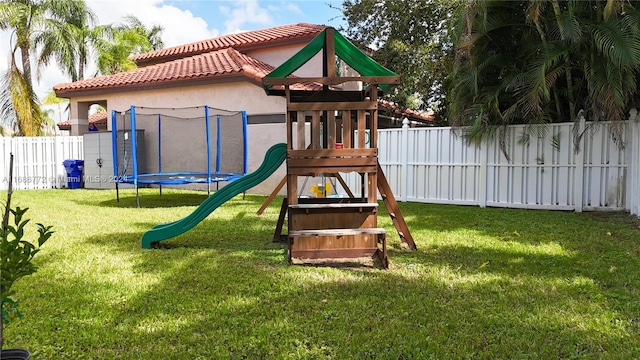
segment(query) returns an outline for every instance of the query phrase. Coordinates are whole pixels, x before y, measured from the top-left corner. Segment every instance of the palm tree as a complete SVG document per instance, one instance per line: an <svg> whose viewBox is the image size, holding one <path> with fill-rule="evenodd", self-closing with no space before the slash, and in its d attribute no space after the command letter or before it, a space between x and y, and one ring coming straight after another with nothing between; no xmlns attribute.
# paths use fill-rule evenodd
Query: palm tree
<svg viewBox="0 0 640 360"><path fill-rule="evenodd" d="M0 113L3 117L13 123L19 135L31 136L42 134L43 117L37 97L33 90L31 56L40 45L44 50L48 50L39 57L39 63L45 64L51 56L55 56L65 68L77 58L77 51L73 48L75 34L73 24L88 18L90 12L83 0L6 0L0 2L0 30L11 30L10 53L10 66L2 81L2 95ZM20 67L17 60L18 51L20 56Z"/></svg>
<svg viewBox="0 0 640 360"><path fill-rule="evenodd" d="M3 77L0 83L0 118L4 120L5 124L12 127L14 134L25 136L38 136L43 134L42 129L45 122L38 99L30 82L30 77L24 72L20 70L15 60L15 51L13 51L9 68Z"/></svg>
<svg viewBox="0 0 640 360"><path fill-rule="evenodd" d="M148 41L151 46L152 50L158 50L164 48L164 43L161 38L161 35L164 29L161 25L155 24L148 28L134 15L128 15L124 17L125 21L125 25L122 28L134 30L141 35L146 37Z"/></svg>
<svg viewBox="0 0 640 360"><path fill-rule="evenodd" d="M99 73L105 75L114 74L119 72L131 70L136 68L136 64L130 57L131 55L144 52L151 51L152 48L147 38L134 30L128 29L120 29L114 28L110 37L101 39L96 44L96 49L98 53L98 58L97 60Z"/></svg>
<svg viewBox="0 0 640 360"><path fill-rule="evenodd" d="M449 114L453 124L468 127L471 138L477 140L492 134L502 126L514 123L534 124L570 120L574 121L582 108L591 120L609 120L619 125L634 97L638 95L637 76L640 69L640 17L638 1L600 0L584 1L534 0L520 1L474 0L458 11L454 35L457 50L449 96L451 105ZM623 146L619 126L614 126L614 141Z"/></svg>
<svg viewBox="0 0 640 360"><path fill-rule="evenodd" d="M162 48L164 45L160 37L161 32L163 31L162 27L155 25L150 28L146 28L136 17L130 15L125 17L126 23L122 25L110 27L106 36L97 40L94 45L98 53L98 58L97 60L99 73L106 75L131 70L136 68L135 62L129 58L132 55L150 51Z"/></svg>
<svg viewBox="0 0 640 360"><path fill-rule="evenodd" d="M54 2L59 11L66 12L71 8L75 9L69 12L65 23L53 22L47 22L51 29L41 33L36 37L36 44L42 47L38 61L39 70L45 65L49 64L53 57L61 68L74 82L84 79L84 71L88 63L91 48L98 38L103 37L108 26L94 26L98 18L83 0L68 0L64 2Z"/></svg>
<svg viewBox="0 0 640 360"><path fill-rule="evenodd" d="M58 122L62 122L62 117L63 107L64 105L65 110L69 110L69 100L64 98L58 98L52 89L47 92L47 93L42 102L43 105L56 106L58 115Z"/></svg>

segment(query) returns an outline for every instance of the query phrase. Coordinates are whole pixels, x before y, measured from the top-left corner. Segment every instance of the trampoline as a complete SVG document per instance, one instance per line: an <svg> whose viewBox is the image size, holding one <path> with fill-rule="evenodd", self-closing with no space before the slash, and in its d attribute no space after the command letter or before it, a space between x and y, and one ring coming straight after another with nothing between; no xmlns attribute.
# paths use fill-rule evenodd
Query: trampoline
<svg viewBox="0 0 640 360"><path fill-rule="evenodd" d="M113 168L117 198L119 202L119 184L132 184L136 191L136 202L139 207L139 187L144 186L158 185L162 194L162 186L174 186L194 184L206 184L208 193L211 193L211 184L216 183L216 190L221 182L229 182L247 174L248 145L247 140L247 116L245 111L230 111L206 106L183 108L154 108L131 106L129 110L122 112L112 111L112 130Z"/></svg>

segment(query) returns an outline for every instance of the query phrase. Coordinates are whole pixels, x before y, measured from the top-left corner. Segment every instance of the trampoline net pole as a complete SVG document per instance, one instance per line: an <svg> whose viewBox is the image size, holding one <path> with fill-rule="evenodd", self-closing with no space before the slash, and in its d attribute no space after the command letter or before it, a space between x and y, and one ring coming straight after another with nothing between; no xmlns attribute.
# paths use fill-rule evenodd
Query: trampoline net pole
<svg viewBox="0 0 640 360"><path fill-rule="evenodd" d="M205 130L206 134L207 154L207 192L209 196L211 192L210 184L211 182L211 154L210 131L209 108L209 107L205 105Z"/></svg>

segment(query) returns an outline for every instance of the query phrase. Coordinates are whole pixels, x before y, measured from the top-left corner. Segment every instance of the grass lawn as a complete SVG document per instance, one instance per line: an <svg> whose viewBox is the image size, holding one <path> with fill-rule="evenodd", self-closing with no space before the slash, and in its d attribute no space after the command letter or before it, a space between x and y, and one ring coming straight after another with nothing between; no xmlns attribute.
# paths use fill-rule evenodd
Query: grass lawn
<svg viewBox="0 0 640 360"><path fill-rule="evenodd" d="M580 213L503 209L408 203L400 204L419 251L404 250L382 205L379 224L389 231L390 269L334 267L287 266L284 245L271 242L280 204L276 200L261 217L254 214L267 196L235 197L187 234L164 242L163 249L141 249L140 236L154 225L187 216L207 195L190 191L166 190L161 198L154 189L142 191L141 209L136 209L133 191L121 192L122 202L116 204L114 191L52 190L15 192L12 205L31 208L27 214L32 221L53 225L56 232L36 258L40 271L15 285L23 318L7 327L5 347L28 348L34 359L317 359L640 359L640 220L623 213Z"/></svg>

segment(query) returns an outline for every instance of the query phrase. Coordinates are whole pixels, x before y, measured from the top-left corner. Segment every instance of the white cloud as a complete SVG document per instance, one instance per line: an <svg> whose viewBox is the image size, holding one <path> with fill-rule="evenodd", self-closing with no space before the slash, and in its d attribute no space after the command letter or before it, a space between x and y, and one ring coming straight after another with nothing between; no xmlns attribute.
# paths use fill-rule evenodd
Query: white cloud
<svg viewBox="0 0 640 360"><path fill-rule="evenodd" d="M303 13L299 6L295 3L291 2L283 2L278 5L274 5L272 4L268 5L269 12L270 11L275 12L285 12L299 14L297 15L302 15Z"/></svg>
<svg viewBox="0 0 640 360"><path fill-rule="evenodd" d="M220 14L228 19L224 22L225 26L225 33L236 33L242 31L242 25L249 24L272 25L274 21L270 13L267 9L260 6L257 0L251 0L247 1L241 1L232 7L224 6L219 6Z"/></svg>
<svg viewBox="0 0 640 360"><path fill-rule="evenodd" d="M187 10L182 10L174 6L163 4L163 0L139 0L135 1L125 0L87 0L87 4L92 8L99 18L99 22L103 24L121 22L124 16L129 15L134 15L143 23L148 26L157 24L162 26L164 29L162 37L166 47L175 46L218 36L220 32L218 29L209 29L206 21L201 17L196 16Z"/></svg>
<svg viewBox="0 0 640 360"><path fill-rule="evenodd" d="M182 10L174 6L164 4L164 0L86 0L88 6L97 14L99 24L116 23L121 22L125 15L133 15L139 18L145 25L150 26L156 24L163 26L164 30L162 36L165 46L169 47L219 36L220 32L218 29L210 29L206 21L201 17L196 16L187 10ZM35 84L34 89L38 95L43 97L54 85L71 81L59 71L56 65L52 65L42 70L42 78ZM9 62L8 58L10 35L9 31L0 31L0 72L4 73L8 67ZM87 70L87 76L91 76L95 71L95 67Z"/></svg>

